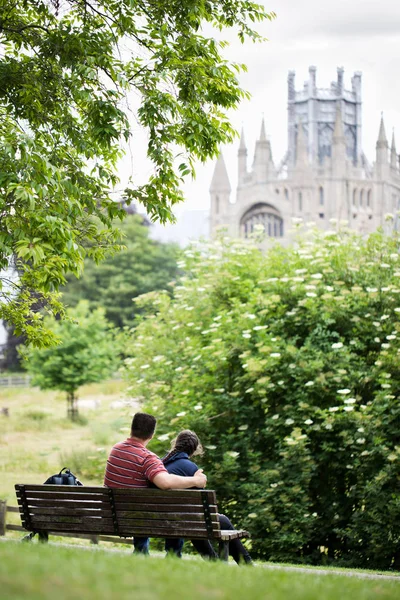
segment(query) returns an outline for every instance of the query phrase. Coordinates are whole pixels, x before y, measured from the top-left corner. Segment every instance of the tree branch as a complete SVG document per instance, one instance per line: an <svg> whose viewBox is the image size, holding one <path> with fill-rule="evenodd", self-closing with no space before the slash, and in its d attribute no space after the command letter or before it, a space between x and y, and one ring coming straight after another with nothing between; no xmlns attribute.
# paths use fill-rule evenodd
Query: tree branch
<svg viewBox="0 0 400 600"><path fill-rule="evenodd" d="M0 31L3 31L20 35L24 31L28 29L39 29L45 31L49 35L51 30L43 26L39 25L32 24L23 26L22 27L18 29L7 27L0 23Z"/></svg>

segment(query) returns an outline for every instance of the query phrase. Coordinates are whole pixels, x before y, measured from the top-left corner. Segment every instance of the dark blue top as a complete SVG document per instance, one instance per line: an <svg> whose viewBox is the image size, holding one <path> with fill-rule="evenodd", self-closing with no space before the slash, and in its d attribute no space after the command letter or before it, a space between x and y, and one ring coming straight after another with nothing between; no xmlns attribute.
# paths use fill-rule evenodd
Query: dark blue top
<svg viewBox="0 0 400 600"><path fill-rule="evenodd" d="M198 467L195 463L190 460L188 454L184 452L179 452L171 457L164 465L169 473L181 476L193 476L198 469Z"/></svg>

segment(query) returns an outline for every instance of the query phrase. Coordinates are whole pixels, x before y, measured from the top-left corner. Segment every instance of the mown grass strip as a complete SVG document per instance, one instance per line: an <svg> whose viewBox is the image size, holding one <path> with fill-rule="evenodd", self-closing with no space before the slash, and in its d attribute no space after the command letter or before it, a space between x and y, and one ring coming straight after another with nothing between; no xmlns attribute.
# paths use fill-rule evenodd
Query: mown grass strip
<svg viewBox="0 0 400 600"><path fill-rule="evenodd" d="M316 600L374 600L378 599L395 600L400 597L400 581L374 580L345 577L338 572L322 576L317 573L305 573L271 570L258 567L239 567L216 563L157 559L147 560L142 557L103 551L85 551L73 548L22 544L5 542L0 545L0 586L2 598L38 600L69 600L80 598L87 600L104 600L114 598L121 600L136 598L143 600L179 600L188 598L192 600L246 598L253 600Z"/></svg>

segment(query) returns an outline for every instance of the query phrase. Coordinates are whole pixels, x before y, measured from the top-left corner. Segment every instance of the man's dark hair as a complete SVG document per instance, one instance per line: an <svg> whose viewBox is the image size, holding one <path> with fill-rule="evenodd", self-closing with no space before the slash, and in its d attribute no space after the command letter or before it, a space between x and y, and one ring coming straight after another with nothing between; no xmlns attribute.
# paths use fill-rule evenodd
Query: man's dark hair
<svg viewBox="0 0 400 600"><path fill-rule="evenodd" d="M154 416L144 413L136 413L133 417L131 428L131 436L136 437L142 440L146 440L152 437L155 431L156 425L156 419Z"/></svg>

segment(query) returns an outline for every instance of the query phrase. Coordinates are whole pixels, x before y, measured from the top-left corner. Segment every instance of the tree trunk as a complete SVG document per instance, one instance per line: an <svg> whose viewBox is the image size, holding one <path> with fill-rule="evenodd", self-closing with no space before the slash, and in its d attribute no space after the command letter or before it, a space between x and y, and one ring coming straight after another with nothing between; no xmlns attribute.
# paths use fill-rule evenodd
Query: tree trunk
<svg viewBox="0 0 400 600"><path fill-rule="evenodd" d="M74 392L68 392L67 395L67 417L72 421L77 421L78 417L77 397L76 397Z"/></svg>

